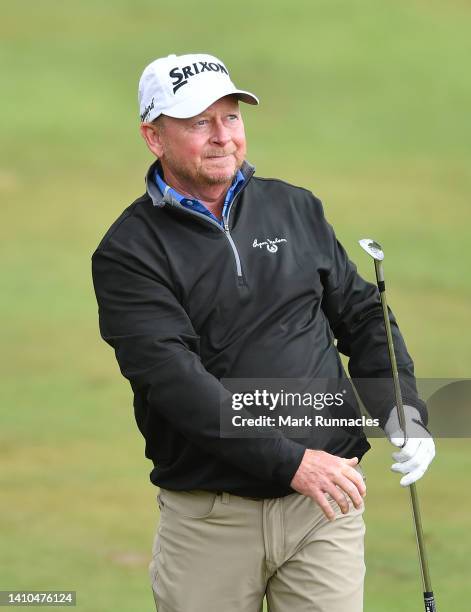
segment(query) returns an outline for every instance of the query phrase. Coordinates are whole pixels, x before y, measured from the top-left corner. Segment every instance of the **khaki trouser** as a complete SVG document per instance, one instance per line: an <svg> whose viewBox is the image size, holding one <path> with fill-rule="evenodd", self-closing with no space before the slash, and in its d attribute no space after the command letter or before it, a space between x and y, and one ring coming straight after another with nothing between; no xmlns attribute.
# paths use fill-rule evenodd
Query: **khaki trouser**
<svg viewBox="0 0 471 612"><path fill-rule="evenodd" d="M158 497L160 509L160 523L153 545L153 556L149 570L157 612L260 612L265 594L270 612L361 612L363 608L364 552L364 535L363 508L357 511L351 503L349 512L343 516L331 497L330 501L336 512L336 520L330 523L313 500L296 493L283 498L260 500L239 497L226 493L218 494L201 491L177 492L162 489Z"/></svg>

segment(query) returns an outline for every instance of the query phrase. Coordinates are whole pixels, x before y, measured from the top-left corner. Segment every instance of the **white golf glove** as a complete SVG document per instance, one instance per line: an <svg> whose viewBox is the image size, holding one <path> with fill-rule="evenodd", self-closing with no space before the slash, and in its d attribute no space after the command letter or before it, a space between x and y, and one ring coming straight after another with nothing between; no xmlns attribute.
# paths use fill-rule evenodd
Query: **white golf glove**
<svg viewBox="0 0 471 612"><path fill-rule="evenodd" d="M400 482L401 486L408 486L423 476L435 455L435 445L432 437L426 428L417 409L404 404L404 410L406 421L407 442L404 446L404 434L400 426L396 407L394 407L383 430L392 444L398 447L402 447L400 451L393 453L392 457L396 462L391 466L391 470L404 475Z"/></svg>

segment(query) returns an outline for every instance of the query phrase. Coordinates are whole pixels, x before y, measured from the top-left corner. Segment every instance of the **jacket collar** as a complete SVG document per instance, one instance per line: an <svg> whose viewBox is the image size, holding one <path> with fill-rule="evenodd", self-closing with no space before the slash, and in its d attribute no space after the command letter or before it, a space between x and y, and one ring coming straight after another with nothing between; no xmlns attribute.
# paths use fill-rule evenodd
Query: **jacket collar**
<svg viewBox="0 0 471 612"><path fill-rule="evenodd" d="M160 162L158 159L152 163L147 172L145 179L147 193L152 200L152 204L156 207L162 207L168 204L175 204L180 205L169 193L165 194L161 192L154 179L154 174L156 170L160 169ZM255 167L244 160L241 171L244 176L244 183L241 188L240 191L244 189L246 185L255 172Z"/></svg>

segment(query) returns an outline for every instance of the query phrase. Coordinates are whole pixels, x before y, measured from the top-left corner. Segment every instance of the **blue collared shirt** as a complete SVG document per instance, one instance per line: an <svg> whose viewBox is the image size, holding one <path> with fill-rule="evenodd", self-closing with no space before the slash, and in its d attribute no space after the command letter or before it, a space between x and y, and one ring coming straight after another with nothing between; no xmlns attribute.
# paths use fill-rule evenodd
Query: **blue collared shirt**
<svg viewBox="0 0 471 612"><path fill-rule="evenodd" d="M203 203L196 199L192 199L182 195L172 188L167 185L156 168L154 175L156 183L162 193L163 194L168 193L181 204L187 208L203 214L215 221L222 226L230 204L242 186L245 180L243 173L239 170L226 194L222 214L222 219L219 219L206 208Z"/></svg>

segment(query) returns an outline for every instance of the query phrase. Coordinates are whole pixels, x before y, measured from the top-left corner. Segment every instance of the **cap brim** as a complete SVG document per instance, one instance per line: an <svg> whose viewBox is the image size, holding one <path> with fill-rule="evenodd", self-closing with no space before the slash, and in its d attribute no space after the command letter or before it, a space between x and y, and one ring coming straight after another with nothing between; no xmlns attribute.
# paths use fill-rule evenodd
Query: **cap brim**
<svg viewBox="0 0 471 612"><path fill-rule="evenodd" d="M232 88L226 88L217 92L204 92L198 97L194 96L168 108L161 111L164 115L176 118L189 118L200 114L215 102L224 97L230 95L235 95L240 100L248 104L255 105L259 105L259 99L253 94L249 92Z"/></svg>

